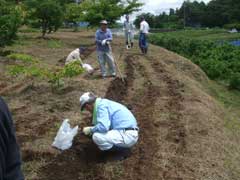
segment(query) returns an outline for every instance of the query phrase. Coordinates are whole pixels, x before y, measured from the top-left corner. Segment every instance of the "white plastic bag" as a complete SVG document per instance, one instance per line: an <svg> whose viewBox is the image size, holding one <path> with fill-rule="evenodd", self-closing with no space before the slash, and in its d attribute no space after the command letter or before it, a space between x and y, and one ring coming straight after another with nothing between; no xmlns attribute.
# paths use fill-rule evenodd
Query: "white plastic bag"
<svg viewBox="0 0 240 180"><path fill-rule="evenodd" d="M83 64L82 66L88 73L92 74L94 70L92 66L88 64Z"/></svg>
<svg viewBox="0 0 240 180"><path fill-rule="evenodd" d="M59 149L64 150L69 149L72 145L73 138L75 137L78 131L78 126L76 126L73 128L71 128L69 123L67 122L70 120L66 119L65 119L62 124L60 128L57 133L57 134L52 145L53 146Z"/></svg>

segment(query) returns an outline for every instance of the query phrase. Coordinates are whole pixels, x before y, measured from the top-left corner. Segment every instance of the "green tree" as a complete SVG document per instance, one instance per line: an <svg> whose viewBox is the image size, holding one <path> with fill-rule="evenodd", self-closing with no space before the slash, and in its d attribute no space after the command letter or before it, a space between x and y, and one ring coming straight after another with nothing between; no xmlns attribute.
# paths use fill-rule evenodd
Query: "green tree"
<svg viewBox="0 0 240 180"><path fill-rule="evenodd" d="M14 6L10 4L3 0L0 0L0 45L1 47L12 42L12 40L16 38L18 29L21 24L21 13L19 8L17 7L19 6Z"/></svg>
<svg viewBox="0 0 240 180"><path fill-rule="evenodd" d="M111 24L114 24L121 16L125 14L129 14L135 11L138 11L141 6L142 6L142 3L139 3L138 0L129 0L125 1L121 0L86 0L81 3L81 5L83 12L83 19L88 22L89 22L91 26L95 26L98 25L101 20L104 19L108 20Z"/></svg>
<svg viewBox="0 0 240 180"><path fill-rule="evenodd" d="M38 23L34 24L38 27L41 27L42 31L42 37L45 37L46 33L50 33L54 31L54 32L58 30L62 25L63 21L63 8L59 3L58 1L54 0L43 0L39 1L35 0L29 0L27 4L28 6L30 18L34 21Z"/></svg>
<svg viewBox="0 0 240 180"><path fill-rule="evenodd" d="M77 23L78 22L83 20L83 13L82 6L79 4L73 3L68 4L66 5L65 18L64 18L67 23L71 23L75 24L75 28Z"/></svg>

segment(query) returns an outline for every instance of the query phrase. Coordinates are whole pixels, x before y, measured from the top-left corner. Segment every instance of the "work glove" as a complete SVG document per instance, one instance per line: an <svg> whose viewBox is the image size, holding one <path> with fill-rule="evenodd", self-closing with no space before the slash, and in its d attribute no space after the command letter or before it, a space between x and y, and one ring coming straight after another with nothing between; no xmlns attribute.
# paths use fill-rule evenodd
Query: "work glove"
<svg viewBox="0 0 240 180"><path fill-rule="evenodd" d="M94 127L85 127L83 128L83 132L86 136L90 136L92 134L91 129Z"/></svg>
<svg viewBox="0 0 240 180"><path fill-rule="evenodd" d="M101 42L101 43L103 46L106 45L107 41L106 39Z"/></svg>

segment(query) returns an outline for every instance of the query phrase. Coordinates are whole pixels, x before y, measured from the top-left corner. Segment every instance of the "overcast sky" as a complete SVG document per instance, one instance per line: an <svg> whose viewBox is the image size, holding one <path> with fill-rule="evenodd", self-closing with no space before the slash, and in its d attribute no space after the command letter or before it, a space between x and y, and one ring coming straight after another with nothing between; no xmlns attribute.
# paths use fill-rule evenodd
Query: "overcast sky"
<svg viewBox="0 0 240 180"><path fill-rule="evenodd" d="M145 5L142 8L142 12L150 12L154 14L159 14L159 13L164 11L168 12L170 8L176 9L177 8L181 7L181 6L184 1L185 0L140 0L141 3L142 1ZM196 0L200 2L203 1L206 3L210 1L211 0Z"/></svg>
<svg viewBox="0 0 240 180"><path fill-rule="evenodd" d="M143 3L144 3L144 6L143 6L141 11L139 12L133 13L135 14L130 15L130 19L133 20L135 19L136 15L143 13L149 13L147 12L158 15L159 14L163 12L169 12L170 7L171 8L176 9L176 8L180 8L184 0L138 0ZM196 0L200 2L203 1L206 3L210 1L211 0ZM123 17L122 16L120 22L124 22L125 18ZM195 0L191 0L191 2L193 1Z"/></svg>

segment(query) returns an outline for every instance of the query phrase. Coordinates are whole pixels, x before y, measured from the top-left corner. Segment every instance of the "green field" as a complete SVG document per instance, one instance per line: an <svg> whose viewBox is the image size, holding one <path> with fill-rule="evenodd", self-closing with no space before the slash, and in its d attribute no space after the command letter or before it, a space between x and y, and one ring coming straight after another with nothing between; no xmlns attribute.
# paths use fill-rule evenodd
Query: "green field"
<svg viewBox="0 0 240 180"><path fill-rule="evenodd" d="M155 33L157 34L167 36L165 35L177 38L189 38L199 40L203 40L220 41L224 41L235 40L240 39L240 33L230 33L226 30L222 29L207 29L203 30L199 29L200 30L183 30L171 32Z"/></svg>

